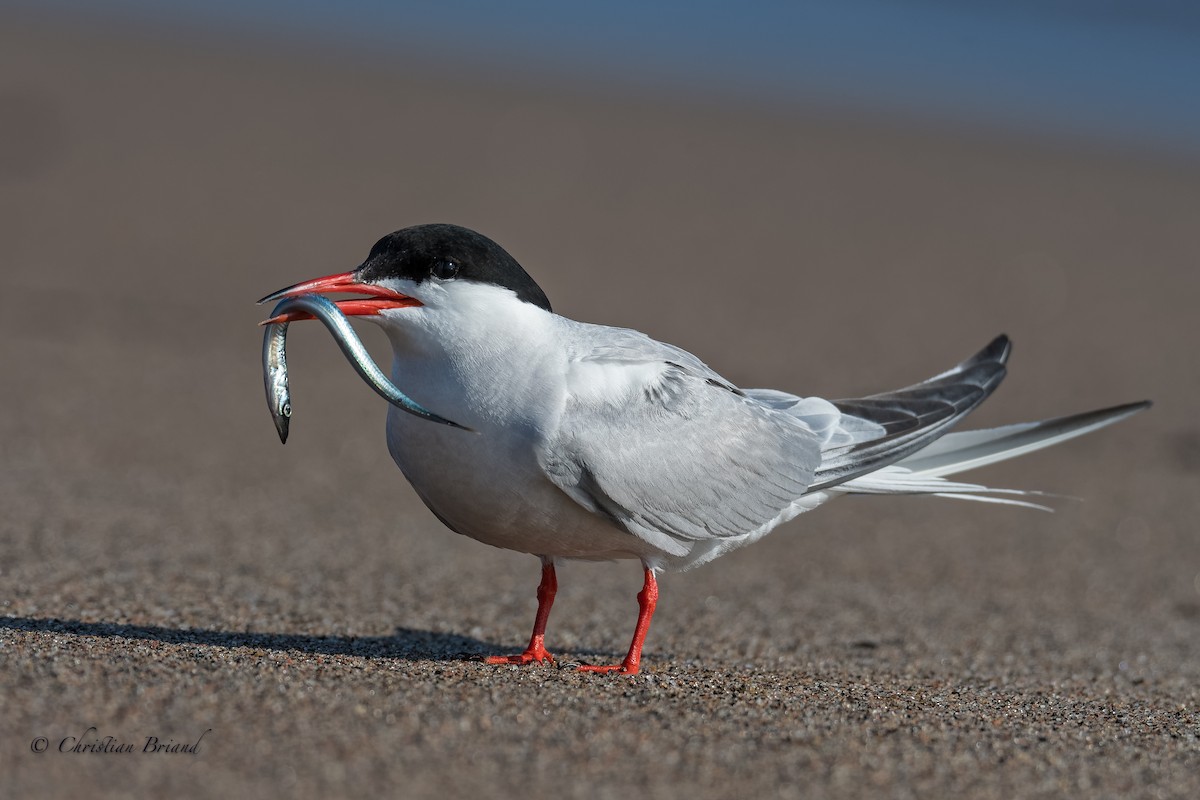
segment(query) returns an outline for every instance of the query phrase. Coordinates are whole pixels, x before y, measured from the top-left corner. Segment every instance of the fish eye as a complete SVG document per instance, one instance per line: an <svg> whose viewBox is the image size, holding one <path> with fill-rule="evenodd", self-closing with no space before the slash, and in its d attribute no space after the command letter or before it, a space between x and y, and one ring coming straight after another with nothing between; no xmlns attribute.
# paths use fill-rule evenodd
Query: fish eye
<svg viewBox="0 0 1200 800"><path fill-rule="evenodd" d="M447 280L456 277L459 273L460 269L460 265L455 261L447 259L441 259L434 263L431 270L431 274L438 279Z"/></svg>

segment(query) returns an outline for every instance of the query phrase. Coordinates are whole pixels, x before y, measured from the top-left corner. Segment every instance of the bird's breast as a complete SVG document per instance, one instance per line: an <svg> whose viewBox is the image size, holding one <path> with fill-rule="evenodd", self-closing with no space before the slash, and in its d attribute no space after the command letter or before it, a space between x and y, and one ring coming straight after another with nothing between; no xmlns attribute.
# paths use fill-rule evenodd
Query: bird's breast
<svg viewBox="0 0 1200 800"><path fill-rule="evenodd" d="M537 458L543 435L556 423L563 401L562 382L553 380L552 365L533 363L513 366L512 370L443 368L432 371L423 363L408 363L398 357L393 366L393 381L418 402L445 417L473 429L466 431L435 423L389 408L386 437L391 456L427 506L452 530L495 546L541 555L586 558L641 557L645 543L577 504L546 477Z"/></svg>

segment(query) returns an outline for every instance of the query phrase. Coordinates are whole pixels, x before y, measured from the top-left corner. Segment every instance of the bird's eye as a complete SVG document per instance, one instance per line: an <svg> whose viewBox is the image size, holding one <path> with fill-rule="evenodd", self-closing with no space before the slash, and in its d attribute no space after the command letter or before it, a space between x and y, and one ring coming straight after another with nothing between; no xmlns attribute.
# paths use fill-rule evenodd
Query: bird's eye
<svg viewBox="0 0 1200 800"><path fill-rule="evenodd" d="M460 270L460 265L453 260L443 259L435 262L432 268L431 272L434 277L444 280L451 279L457 276Z"/></svg>

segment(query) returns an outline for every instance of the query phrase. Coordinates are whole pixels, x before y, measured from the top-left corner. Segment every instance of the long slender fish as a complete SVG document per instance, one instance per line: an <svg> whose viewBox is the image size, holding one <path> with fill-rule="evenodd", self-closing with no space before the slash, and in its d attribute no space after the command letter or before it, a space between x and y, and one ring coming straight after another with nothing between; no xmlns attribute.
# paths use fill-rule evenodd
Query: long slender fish
<svg viewBox="0 0 1200 800"><path fill-rule="evenodd" d="M285 347L288 323L265 323L265 329L262 356L264 381L268 403L276 429L282 444L287 442L291 412L290 395Z"/></svg>
<svg viewBox="0 0 1200 800"><path fill-rule="evenodd" d="M296 310L308 312L325 325L355 370L381 397L402 410L430 421L466 430L470 429L438 415L415 402L394 385L375 363L345 316L331 300L319 295L309 294L284 299L273 309L272 318ZM264 382L268 404L281 442L286 443L291 415L291 408L286 355L287 322L265 324L263 351Z"/></svg>

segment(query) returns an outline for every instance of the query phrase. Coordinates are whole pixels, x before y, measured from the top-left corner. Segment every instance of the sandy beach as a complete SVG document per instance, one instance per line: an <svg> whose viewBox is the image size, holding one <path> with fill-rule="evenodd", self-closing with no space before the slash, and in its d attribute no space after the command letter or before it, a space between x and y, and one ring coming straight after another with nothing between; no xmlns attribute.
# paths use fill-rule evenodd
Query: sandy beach
<svg viewBox="0 0 1200 800"><path fill-rule="evenodd" d="M1197 299L1200 295L1200 162L864 115L630 95L515 76L458 74L419 63L10 15L0 30L0 679L0 794L10 797L288 796L771 797L1200 797L1200 451ZM290 351L294 413L289 444L279 445L262 396L258 297L296 281L356 266L378 236L409 224L454 221L494 237L528 269L563 315L638 329L694 352L736 384L843 398L896 388L942 371L1004 331L1016 342L1008 379L966 427L997 425L1152 398L1154 410L1098 434L969 476L991 484L1056 492L1056 514L930 498L847 498L785 525L761 542L693 572L666 575L639 677L577 674L572 664L621 658L632 630L641 575L635 563L565 565L547 640L558 667L487 667L480 656L523 647L535 605L538 561L450 534L421 504L390 461L383 438L384 403L356 378L323 328L295 326ZM362 325L365 342L385 359L384 337Z"/></svg>

